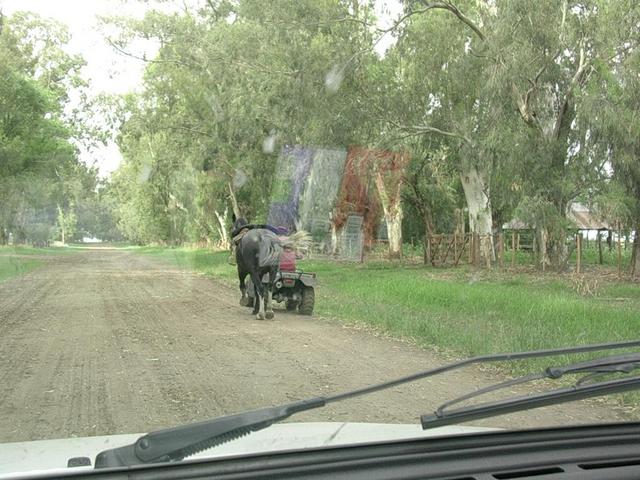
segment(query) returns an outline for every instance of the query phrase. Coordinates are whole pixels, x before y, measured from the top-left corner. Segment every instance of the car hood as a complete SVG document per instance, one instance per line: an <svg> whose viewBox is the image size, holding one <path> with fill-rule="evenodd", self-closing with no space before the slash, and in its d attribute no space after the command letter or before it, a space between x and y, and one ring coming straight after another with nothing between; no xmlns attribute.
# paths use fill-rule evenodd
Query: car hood
<svg viewBox="0 0 640 480"><path fill-rule="evenodd" d="M455 435L496 430L488 428L453 426L437 428L424 431L419 425L408 424L335 423L331 422L318 422L314 423L288 423L278 424L244 437L226 443L192 456L188 459L216 458L228 456L326 446L388 441L413 438ZM142 434L123 434L117 435L47 440L0 444L0 479L19 478L40 474L65 473L93 467L67 467L67 460L74 457L89 457L93 463L97 454L101 451L134 443Z"/></svg>

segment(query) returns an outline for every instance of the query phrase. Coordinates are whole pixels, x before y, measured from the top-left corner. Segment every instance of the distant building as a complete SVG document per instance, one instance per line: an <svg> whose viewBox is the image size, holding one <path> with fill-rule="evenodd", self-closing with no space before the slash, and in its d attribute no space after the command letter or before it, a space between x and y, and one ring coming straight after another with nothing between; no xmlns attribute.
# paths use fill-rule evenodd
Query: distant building
<svg viewBox="0 0 640 480"><path fill-rule="evenodd" d="M585 205L576 202L572 204L568 216L569 219L574 222L578 230L592 230L596 231L601 230L609 230L613 228L607 221L603 220L600 216L593 212Z"/></svg>
<svg viewBox="0 0 640 480"><path fill-rule="evenodd" d="M577 202L571 204L567 217L574 225L576 230L585 232L591 238L595 238L598 231L606 231L612 229L612 225L596 213L592 211L585 205ZM503 230L531 230L532 227L519 219L514 219L503 225Z"/></svg>

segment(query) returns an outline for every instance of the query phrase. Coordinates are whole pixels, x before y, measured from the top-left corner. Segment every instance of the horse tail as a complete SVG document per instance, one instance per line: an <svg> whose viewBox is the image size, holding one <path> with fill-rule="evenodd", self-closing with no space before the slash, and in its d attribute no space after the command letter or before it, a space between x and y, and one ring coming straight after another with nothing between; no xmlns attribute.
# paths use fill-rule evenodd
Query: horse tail
<svg viewBox="0 0 640 480"><path fill-rule="evenodd" d="M310 249L312 241L312 237L308 232L303 230L299 230L288 237L282 239L281 241L283 248L291 249L301 253L307 253Z"/></svg>

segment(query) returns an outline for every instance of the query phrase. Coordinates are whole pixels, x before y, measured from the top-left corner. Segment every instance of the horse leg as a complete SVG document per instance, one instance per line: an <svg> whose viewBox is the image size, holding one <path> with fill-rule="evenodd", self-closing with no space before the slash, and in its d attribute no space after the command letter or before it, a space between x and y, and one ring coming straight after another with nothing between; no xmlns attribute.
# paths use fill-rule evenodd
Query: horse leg
<svg viewBox="0 0 640 480"><path fill-rule="evenodd" d="M241 293L240 305L243 306L248 306L249 301L247 296L246 293L246 287L245 280L247 273L246 271L241 271L243 270L238 269L239 281L239 286Z"/></svg>
<svg viewBox="0 0 640 480"><path fill-rule="evenodd" d="M259 320L265 320L264 301L264 288L260 276L258 272L252 272L251 274L252 282L254 283L255 301L253 312Z"/></svg>
<svg viewBox="0 0 640 480"><path fill-rule="evenodd" d="M265 297L265 301L266 319L274 319L274 314L272 306L272 297L273 285L275 281L275 277L276 271L272 267L269 271L269 277L266 296Z"/></svg>

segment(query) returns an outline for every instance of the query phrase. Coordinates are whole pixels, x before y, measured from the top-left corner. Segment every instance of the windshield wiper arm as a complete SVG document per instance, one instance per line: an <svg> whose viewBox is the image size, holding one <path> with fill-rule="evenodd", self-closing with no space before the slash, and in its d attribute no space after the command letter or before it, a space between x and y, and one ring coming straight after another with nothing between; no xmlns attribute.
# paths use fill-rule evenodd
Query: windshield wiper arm
<svg viewBox="0 0 640 480"><path fill-rule="evenodd" d="M294 414L303 411L324 406L326 401L322 398L314 398L279 406L265 408L222 417L211 420L159 430L140 437L134 444L107 450L98 454L95 463L95 468L135 465L139 464L178 461L202 451L265 428Z"/></svg>
<svg viewBox="0 0 640 480"><path fill-rule="evenodd" d="M181 460L196 453L268 427L299 412L321 407L327 404L371 393L464 367L473 364L516 360L541 357L628 348L640 346L640 340L624 342L555 349L479 356L459 361L443 366L427 370L386 382L331 396L314 398L279 406L260 409L222 417L211 420L156 431L143 436L132 444L104 451L98 454L95 461L95 468L119 467ZM611 365L611 357L591 361L591 368L583 365L589 362L548 369L554 375L561 375L578 371L593 372L595 368L604 368L607 359ZM590 396L620 391L621 385L590 384L586 387L580 387L582 393L587 393L588 386L594 391ZM637 383L629 382L624 390L640 388L640 376L626 381L637 379ZM423 416L423 429L434 425L428 421L428 416ZM562 403L567 397L558 396L552 399L552 403ZM537 406L532 403L519 409Z"/></svg>

